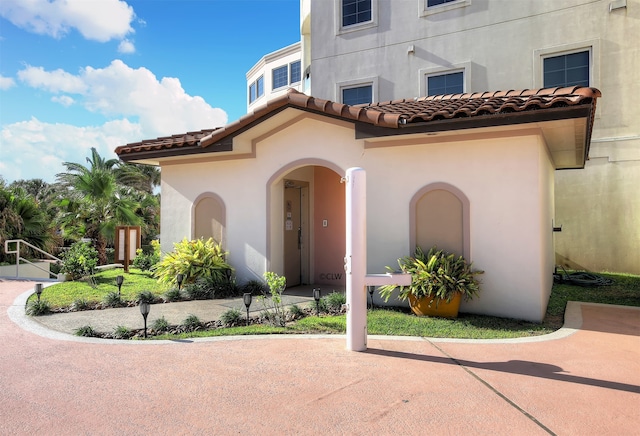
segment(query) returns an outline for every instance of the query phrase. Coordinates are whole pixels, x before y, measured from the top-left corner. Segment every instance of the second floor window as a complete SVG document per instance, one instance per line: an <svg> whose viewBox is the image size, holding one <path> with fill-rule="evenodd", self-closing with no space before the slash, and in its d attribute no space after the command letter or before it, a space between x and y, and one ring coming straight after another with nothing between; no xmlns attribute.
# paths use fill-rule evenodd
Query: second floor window
<svg viewBox="0 0 640 436"><path fill-rule="evenodd" d="M264 77L260 76L256 81L250 84L249 89L249 102L251 103L253 102L264 94Z"/></svg>
<svg viewBox="0 0 640 436"><path fill-rule="evenodd" d="M366 85L357 87L343 88L342 91L342 103L349 105L353 105L366 104L372 103L372 94L373 90L372 85Z"/></svg>
<svg viewBox="0 0 640 436"><path fill-rule="evenodd" d="M456 0L427 0L427 6L430 7L436 6L454 1Z"/></svg>
<svg viewBox="0 0 640 436"><path fill-rule="evenodd" d="M458 94L464 92L464 74L462 71L448 74L435 75L427 77L427 95L435 95Z"/></svg>
<svg viewBox="0 0 640 436"><path fill-rule="evenodd" d="M372 11L371 0L342 0L342 26L348 26L360 23L367 22L372 20Z"/></svg>
<svg viewBox="0 0 640 436"><path fill-rule="evenodd" d="M291 84L296 83L301 81L301 61L297 61L290 64L290 82Z"/></svg>
<svg viewBox="0 0 640 436"><path fill-rule="evenodd" d="M272 70L272 88L275 89L289 85L288 84L288 64L283 66L279 67Z"/></svg>
<svg viewBox="0 0 640 436"><path fill-rule="evenodd" d="M582 86L589 86L589 50L580 52L557 56L548 57L543 60L544 88L555 87Z"/></svg>

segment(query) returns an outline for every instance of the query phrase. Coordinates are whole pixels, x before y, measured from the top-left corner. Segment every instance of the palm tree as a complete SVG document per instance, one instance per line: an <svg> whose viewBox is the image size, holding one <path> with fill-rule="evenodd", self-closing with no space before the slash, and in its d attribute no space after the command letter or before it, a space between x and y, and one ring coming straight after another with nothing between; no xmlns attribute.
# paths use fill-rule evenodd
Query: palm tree
<svg viewBox="0 0 640 436"><path fill-rule="evenodd" d="M107 264L106 246L108 242L113 241L115 232L115 227L119 225L139 225L141 221L136 213L140 205L132 198L129 191L117 183L115 168L119 161L115 159L105 159L100 156L96 149L91 148L91 157L87 158L88 166L71 162L63 162L68 172L56 174L57 179L61 184L69 189L69 198L64 201L64 211L60 220L63 228L73 231L84 230L84 236L94 240L100 264Z"/></svg>
<svg viewBox="0 0 640 436"><path fill-rule="evenodd" d="M157 167L151 166L120 162L116 169L116 180L123 185L131 187L139 191L149 194L153 194L154 189L160 185L160 171Z"/></svg>

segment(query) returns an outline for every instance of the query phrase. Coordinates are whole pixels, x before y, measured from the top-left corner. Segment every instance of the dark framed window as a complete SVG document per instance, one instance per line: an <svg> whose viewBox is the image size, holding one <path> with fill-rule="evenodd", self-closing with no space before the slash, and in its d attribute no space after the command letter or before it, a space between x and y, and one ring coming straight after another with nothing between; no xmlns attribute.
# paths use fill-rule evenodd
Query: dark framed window
<svg viewBox="0 0 640 436"><path fill-rule="evenodd" d="M544 58L543 61L543 80L545 88L552 87L583 86L589 86L589 77L590 73L589 68L590 64L589 57L589 50L580 52Z"/></svg>
<svg viewBox="0 0 640 436"><path fill-rule="evenodd" d="M457 0L427 0L427 7L437 6L443 4L451 2Z"/></svg>
<svg viewBox="0 0 640 436"><path fill-rule="evenodd" d="M427 77L427 95L435 95L458 94L464 92L464 74L461 70L461 72L437 75Z"/></svg>
<svg viewBox="0 0 640 436"><path fill-rule="evenodd" d="M372 9L371 0L342 0L342 25L343 27L370 21L372 20Z"/></svg>
<svg viewBox="0 0 640 436"><path fill-rule="evenodd" d="M349 105L355 105L372 103L372 93L373 89L372 85L364 85L366 86L361 86L342 89L342 103Z"/></svg>
<svg viewBox="0 0 640 436"><path fill-rule="evenodd" d="M297 61L290 64L290 82L291 84L296 83L301 81L301 61Z"/></svg>
<svg viewBox="0 0 640 436"><path fill-rule="evenodd" d="M279 67L272 70L272 89L275 89L289 85L288 84L288 64L283 66Z"/></svg>
<svg viewBox="0 0 640 436"><path fill-rule="evenodd" d="M251 103L256 100L257 96L256 91L256 82L254 82L250 84L248 93L249 95L249 102Z"/></svg>
<svg viewBox="0 0 640 436"><path fill-rule="evenodd" d="M250 84L249 89L249 103L253 103L253 102L264 94L264 77L260 76L256 81Z"/></svg>
<svg viewBox="0 0 640 436"><path fill-rule="evenodd" d="M256 81L256 86L257 98L261 97L264 93L264 76L260 76Z"/></svg>

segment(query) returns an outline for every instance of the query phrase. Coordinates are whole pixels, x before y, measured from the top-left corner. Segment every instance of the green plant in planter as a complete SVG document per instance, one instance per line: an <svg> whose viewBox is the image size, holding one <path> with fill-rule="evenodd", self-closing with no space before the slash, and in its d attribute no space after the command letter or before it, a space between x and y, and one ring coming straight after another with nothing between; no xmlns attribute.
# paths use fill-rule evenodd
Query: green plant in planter
<svg viewBox="0 0 640 436"><path fill-rule="evenodd" d="M398 298L403 301L408 299L411 294L417 299L425 297L433 298L436 302L441 301L450 302L458 292L464 300L468 300L479 295L479 281L474 277L484 271L472 270L472 264L466 262L464 258L438 249L434 245L426 255L421 248L417 246L413 257L409 256L398 259L398 264L402 272L411 274L412 282L410 286L400 286ZM380 294L387 302L397 285L386 285L379 288ZM394 271L391 267L386 267L390 271Z"/></svg>

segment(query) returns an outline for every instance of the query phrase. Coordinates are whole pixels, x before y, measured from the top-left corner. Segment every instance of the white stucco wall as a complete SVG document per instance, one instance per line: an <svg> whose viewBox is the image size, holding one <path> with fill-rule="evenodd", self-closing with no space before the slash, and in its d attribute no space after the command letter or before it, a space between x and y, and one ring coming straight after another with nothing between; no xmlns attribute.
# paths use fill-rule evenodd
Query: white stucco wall
<svg viewBox="0 0 640 436"><path fill-rule="evenodd" d="M508 138L490 138L452 142L394 147L364 148L364 141L354 139L353 126L307 118L299 121L256 143L256 157L204 163L163 165L162 206L162 249L170 250L173 242L190 236L192 202L204 191L214 192L223 199L227 213L227 248L230 252L229 261L236 268L239 282L259 277L268 269L282 273L282 254L279 229L282 222L282 178L297 167L324 163L342 174L350 167L359 166L367 171L368 211L368 272L384 272L386 265L395 265L397 258L410 254L409 204L413 195L428 183L446 182L461 190L470 200L470 254L475 266L486 271L482 278L482 296L463 307L466 311L541 321L545 311L553 266L551 236L553 171L544 145L537 135ZM275 183L272 187L266 186L270 179ZM305 178L304 170L296 176Z"/></svg>
<svg viewBox="0 0 640 436"><path fill-rule="evenodd" d="M340 12L340 0L310 0L311 35L310 40L311 78L310 95L340 102L339 84L344 82L371 81L378 102L426 95L425 75L464 71L466 92L477 92L516 89L542 88L542 57L589 49L591 56L590 85L602 91L594 126L589 162L584 170L559 172L556 176L557 222L564 230L555 237L557 253L572 267L598 271L605 270L640 274L640 227L635 217L640 216L640 196L636 193L640 174L640 107L635 98L640 92L640 0L626 0L623 7L610 9L610 5L623 3L610 0L490 0L474 0L456 3L461 7L432 8L435 13L425 14L418 11L426 2L422 0L401 1L377 0L372 2L376 19L373 26L364 26L357 31L341 32L336 26Z"/></svg>

